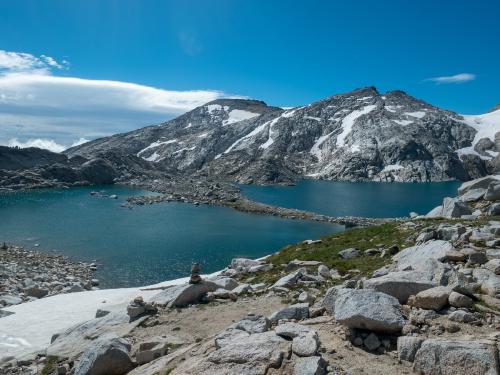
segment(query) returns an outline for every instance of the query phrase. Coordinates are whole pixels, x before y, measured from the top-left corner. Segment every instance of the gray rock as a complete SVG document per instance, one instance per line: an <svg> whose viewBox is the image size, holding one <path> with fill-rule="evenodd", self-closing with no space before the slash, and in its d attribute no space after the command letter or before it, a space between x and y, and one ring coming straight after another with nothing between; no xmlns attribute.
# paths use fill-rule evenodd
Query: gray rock
<svg viewBox="0 0 500 375"><path fill-rule="evenodd" d="M485 253L481 251L476 251L469 254L468 261L469 264L484 264L488 262L488 259Z"/></svg>
<svg viewBox="0 0 500 375"><path fill-rule="evenodd" d="M479 200L484 197L485 193L486 193L486 189L482 188L477 188L475 189L471 189L466 192L461 196L458 198L464 202L474 202Z"/></svg>
<svg viewBox="0 0 500 375"><path fill-rule="evenodd" d="M240 284L235 288L231 291L235 294L238 295L251 292L252 290L251 286L248 284Z"/></svg>
<svg viewBox="0 0 500 375"><path fill-rule="evenodd" d="M413 270L418 271L424 270L423 265L427 259L443 260L446 255L446 252L454 249L448 241L438 240L430 241L424 244L418 245L404 249L392 258L397 261L397 266L399 270L404 270L410 268Z"/></svg>
<svg viewBox="0 0 500 375"><path fill-rule="evenodd" d="M489 215L497 216L500 215L500 203L493 203L488 210Z"/></svg>
<svg viewBox="0 0 500 375"><path fill-rule="evenodd" d="M296 323L286 322L288 323L281 324L277 326L276 326L275 330L276 334L285 338L290 339L303 335L311 331L311 329L307 326Z"/></svg>
<svg viewBox="0 0 500 375"><path fill-rule="evenodd" d="M239 284L235 279L227 277L223 277L221 278L217 278L211 281L214 283L220 288L228 290L232 290L236 288Z"/></svg>
<svg viewBox="0 0 500 375"><path fill-rule="evenodd" d="M339 252L339 254L342 258L347 259L349 259L354 258L359 256L359 252L357 249L353 248L349 248Z"/></svg>
<svg viewBox="0 0 500 375"><path fill-rule="evenodd" d="M443 213L443 206L441 205L434 208L425 215L428 218L433 218L442 217Z"/></svg>
<svg viewBox="0 0 500 375"><path fill-rule="evenodd" d="M41 288L35 285L33 285L23 290L29 296L37 298L41 298L46 296L49 292L49 290L47 289Z"/></svg>
<svg viewBox="0 0 500 375"><path fill-rule="evenodd" d="M293 375L322 375L326 374L326 364L322 357L318 356L313 356L311 357L298 358L295 363Z"/></svg>
<svg viewBox="0 0 500 375"><path fill-rule="evenodd" d="M471 298L467 296L453 291L454 292L451 292L448 298L448 301L451 306L458 308L466 307L467 308L472 306L474 302Z"/></svg>
<svg viewBox="0 0 500 375"><path fill-rule="evenodd" d="M439 374L468 375L474 374L489 375L496 375L499 373L498 360L498 351L495 344L489 342L448 340L429 339L424 341L415 356L413 370L424 375Z"/></svg>
<svg viewBox="0 0 500 375"><path fill-rule="evenodd" d="M436 287L425 290L418 293L412 298L411 305L418 308L422 308L422 309L439 311L448 304L448 299L451 292L449 288L441 286Z"/></svg>
<svg viewBox="0 0 500 375"><path fill-rule="evenodd" d="M271 324L269 319L263 316L259 315L248 315L246 318L236 323L234 327L237 329L243 330L251 334L257 333L261 333L265 332L269 330Z"/></svg>
<svg viewBox="0 0 500 375"><path fill-rule="evenodd" d="M332 268L331 270L330 268L330 276L333 280L337 280L341 278L341 276L337 270Z"/></svg>
<svg viewBox="0 0 500 375"><path fill-rule="evenodd" d="M146 318L139 318L131 323L128 315L123 312L113 312L103 317L90 320L76 325L59 334L56 334L51 344L47 349L47 356L56 356L60 358L71 358L76 357L86 350L92 344L95 339L102 337L118 336L121 337L129 333Z"/></svg>
<svg viewBox="0 0 500 375"><path fill-rule="evenodd" d="M491 183L488 187L484 196L484 199L488 201L495 201L500 200L500 181L496 181Z"/></svg>
<svg viewBox="0 0 500 375"><path fill-rule="evenodd" d="M244 258L233 258L231 262L231 268L235 269L239 268L248 269L251 267L260 265L261 263L262 262L256 260Z"/></svg>
<svg viewBox="0 0 500 375"><path fill-rule="evenodd" d="M374 351L380 347L381 343L377 336L373 332L369 334L363 341L364 346L370 351Z"/></svg>
<svg viewBox="0 0 500 375"><path fill-rule="evenodd" d="M424 340L418 337L410 336L401 336L397 338L397 343L398 359L406 361L413 362L416 354L421 345Z"/></svg>
<svg viewBox="0 0 500 375"><path fill-rule="evenodd" d="M476 316L473 314L462 310L459 310L452 312L448 317L451 321L463 323L470 323L478 320Z"/></svg>
<svg viewBox="0 0 500 375"><path fill-rule="evenodd" d="M314 301L314 296L305 291L299 295L298 300L299 303L308 303L310 306Z"/></svg>
<svg viewBox="0 0 500 375"><path fill-rule="evenodd" d="M466 227L462 225L458 224L454 225L444 224L440 224L436 231L437 237L437 238L441 240L450 241L454 241L458 240L459 237L467 231Z"/></svg>
<svg viewBox="0 0 500 375"><path fill-rule="evenodd" d="M331 277L330 270L324 265L319 265L318 268L318 275L326 279L328 279Z"/></svg>
<svg viewBox="0 0 500 375"><path fill-rule="evenodd" d="M131 359L129 355L130 345L126 340L115 337L113 338L104 338L94 341L90 347L82 354L75 367L74 374L77 375L123 375L130 371L134 367Z"/></svg>
<svg viewBox="0 0 500 375"><path fill-rule="evenodd" d="M498 177L493 175L490 175L473 180L465 182L458 188L458 191L459 195L463 195L469 191L473 189L487 189L491 182L495 182L498 181Z"/></svg>
<svg viewBox="0 0 500 375"><path fill-rule="evenodd" d="M283 287L287 288L294 287L302 276L306 273L305 269L300 269L283 277L278 280L272 287Z"/></svg>
<svg viewBox="0 0 500 375"><path fill-rule="evenodd" d="M0 295L0 305L6 306L19 304L23 302L22 298L19 297L14 295L8 294L4 294Z"/></svg>
<svg viewBox="0 0 500 375"><path fill-rule="evenodd" d="M434 230L430 230L432 231L425 231L420 233L417 238L416 241L417 244L421 244L428 241L436 238L437 234Z"/></svg>
<svg viewBox="0 0 500 375"><path fill-rule="evenodd" d="M293 353L301 357L307 357L314 356L317 352L319 345L319 339L318 335L316 331L312 330L306 333L295 337L292 342L292 349Z"/></svg>
<svg viewBox="0 0 500 375"><path fill-rule="evenodd" d="M329 314L333 314L334 313L335 305L335 301L337 297L339 292L342 288L339 286L335 286L333 287L328 289L324 296L322 301L321 302L321 306L325 308L325 309Z"/></svg>
<svg viewBox="0 0 500 375"><path fill-rule="evenodd" d="M141 342L135 356L138 364L141 365L152 361L166 354L168 350L168 346L169 342L166 338L158 337L154 337L142 342Z"/></svg>
<svg viewBox="0 0 500 375"><path fill-rule="evenodd" d="M182 307L199 302L204 295L210 291L215 291L217 287L215 284L205 281L203 281L197 284L185 284L166 289L152 296L149 300L150 302L154 302L160 305L163 305L171 307Z"/></svg>
<svg viewBox="0 0 500 375"><path fill-rule="evenodd" d="M497 275L500 275L500 259L492 259L485 263L484 267Z"/></svg>
<svg viewBox="0 0 500 375"><path fill-rule="evenodd" d="M458 199L460 198L452 198L446 197L448 198L444 198L443 203L442 216L448 218L459 218L463 215L470 215L472 212L468 206L463 202Z"/></svg>
<svg viewBox="0 0 500 375"><path fill-rule="evenodd" d="M100 318L105 316L109 314L110 312L109 310L99 309L96 310L95 318Z"/></svg>
<svg viewBox="0 0 500 375"><path fill-rule="evenodd" d="M361 290L347 289L339 291L335 300L334 315L337 322L350 328L365 329L377 332L388 333L399 333L406 322L401 312L401 306L396 298L383 293L365 289Z"/></svg>
<svg viewBox="0 0 500 375"><path fill-rule="evenodd" d="M389 275L390 270L389 268L384 266L385 267L382 267L373 272L372 277L373 278L375 278L387 275L388 273Z"/></svg>
<svg viewBox="0 0 500 375"><path fill-rule="evenodd" d="M265 272L269 271L273 269L273 265L271 264L265 263L267 264L262 264L250 267L248 270L249 273Z"/></svg>
<svg viewBox="0 0 500 375"><path fill-rule="evenodd" d="M409 296L414 295L420 292L438 286L435 282L431 281L425 273L414 271L401 271L399 272L391 272L386 275L380 277L369 279L364 281L363 285L365 289L370 289L387 294L396 298L403 304L407 302Z"/></svg>
<svg viewBox="0 0 500 375"><path fill-rule="evenodd" d="M276 323L280 320L300 320L305 319L309 317L309 304L305 303L298 303L300 304L291 305L272 314L269 319L272 323Z"/></svg>

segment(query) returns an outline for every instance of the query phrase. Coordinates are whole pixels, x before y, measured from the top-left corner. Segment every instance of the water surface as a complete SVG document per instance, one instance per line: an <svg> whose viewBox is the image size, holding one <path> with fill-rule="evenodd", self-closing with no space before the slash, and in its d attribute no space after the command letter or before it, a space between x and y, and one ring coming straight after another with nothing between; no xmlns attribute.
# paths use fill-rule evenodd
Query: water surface
<svg viewBox="0 0 500 375"><path fill-rule="evenodd" d="M100 187L108 194L118 194L118 200L92 197L89 192L100 188L92 187L28 192L0 195L0 240L32 247L38 242L40 250L56 250L77 260L90 261L97 259L102 265L96 275L105 287L140 286L189 275L191 261L201 262L203 272L211 272L224 268L234 256L257 258L275 252L285 245L343 230L343 227L322 223L287 219L243 213L224 207L170 203L136 207L131 210L120 207L127 196L141 195L147 192L118 186Z"/></svg>
<svg viewBox="0 0 500 375"><path fill-rule="evenodd" d="M252 200L272 205L305 210L332 216L358 216L378 218L407 216L412 211L422 214L426 213L441 203L444 197L452 197L457 195L457 189L461 183L456 181L439 183L391 183L369 182L340 182L313 180L304 180L293 186L267 186L241 185L242 192Z"/></svg>

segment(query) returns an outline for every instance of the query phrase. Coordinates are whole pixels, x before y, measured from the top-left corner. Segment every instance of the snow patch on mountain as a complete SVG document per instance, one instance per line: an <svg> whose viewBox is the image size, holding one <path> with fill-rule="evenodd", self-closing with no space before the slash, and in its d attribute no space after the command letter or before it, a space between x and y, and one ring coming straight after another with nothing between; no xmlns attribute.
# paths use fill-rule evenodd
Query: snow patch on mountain
<svg viewBox="0 0 500 375"><path fill-rule="evenodd" d="M352 111L352 112L343 118L342 123L342 132L338 135L337 140L337 147L343 147L345 143L345 139L352 130L352 128L356 120L361 116L369 113L374 110L378 106L374 105L368 105L361 109Z"/></svg>
<svg viewBox="0 0 500 375"><path fill-rule="evenodd" d="M474 148L481 139L486 138L490 139L493 143L495 140L495 134L500 131L500 110L499 110L481 115L463 115L463 122L473 128L477 131L471 146L460 149L455 152L460 156L463 155L476 155L485 160L491 160L499 154L493 151L487 151L490 157L479 154Z"/></svg>
<svg viewBox="0 0 500 375"><path fill-rule="evenodd" d="M261 114L242 110L234 109L229 112L229 117L225 120L223 120L223 126L224 126L241 121L250 119L258 116Z"/></svg>
<svg viewBox="0 0 500 375"><path fill-rule="evenodd" d="M141 157L142 154L147 151L151 149L159 147L159 146L169 144L178 142L177 139L173 139L171 140L163 141L159 140L155 141L145 148L139 151L136 155L136 156ZM143 159L147 160L149 159L145 158Z"/></svg>

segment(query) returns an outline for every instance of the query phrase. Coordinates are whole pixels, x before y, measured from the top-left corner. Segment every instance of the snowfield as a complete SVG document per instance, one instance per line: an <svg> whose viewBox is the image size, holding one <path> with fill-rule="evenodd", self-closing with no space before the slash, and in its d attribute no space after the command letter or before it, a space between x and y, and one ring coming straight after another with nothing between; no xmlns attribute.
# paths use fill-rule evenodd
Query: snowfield
<svg viewBox="0 0 500 375"><path fill-rule="evenodd" d="M7 356L19 357L46 348L50 343L52 335L62 332L74 325L95 318L96 309L105 309L113 311L121 311L125 312L128 302L140 294L145 300L162 290L146 290L148 289L181 284L188 282L189 277L167 281L144 287L133 288L107 289L57 295L22 304L10 306L2 310L15 313L0 319L0 358ZM202 276L206 279L216 276L219 272Z"/></svg>
<svg viewBox="0 0 500 375"><path fill-rule="evenodd" d="M493 159L496 155L496 153L491 151L489 153L492 157L488 157L480 155L474 150L475 145L483 138L488 138L494 142L495 140L495 134L500 131L500 109L492 112L481 115L462 115L464 119L464 123L474 128L477 132L473 141L472 146L460 149L456 151L459 156L470 154L476 155L485 160Z"/></svg>

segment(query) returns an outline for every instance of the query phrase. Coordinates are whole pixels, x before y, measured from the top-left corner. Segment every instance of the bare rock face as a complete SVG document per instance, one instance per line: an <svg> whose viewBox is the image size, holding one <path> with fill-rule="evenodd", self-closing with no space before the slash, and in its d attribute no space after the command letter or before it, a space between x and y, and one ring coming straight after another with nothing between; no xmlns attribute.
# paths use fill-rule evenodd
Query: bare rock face
<svg viewBox="0 0 500 375"><path fill-rule="evenodd" d="M126 340L117 337L113 338L105 338L96 340L82 355L76 364L74 374L77 375L122 375L127 373L133 368L133 364L129 355L130 345Z"/></svg>
<svg viewBox="0 0 500 375"><path fill-rule="evenodd" d="M70 149L64 152L70 156L96 157L110 152L137 157L155 165L157 169L172 168L182 173L198 173L221 177L244 183L270 183L289 182L305 176L333 180L366 180L412 182L439 181L454 179L466 180L486 174L486 162L476 155L455 152L472 145L477 130L467 124L460 115L439 109L399 91L391 91L382 95L374 87L368 87L333 96L306 106L285 110L254 100L220 99L206 104L163 124L96 140ZM496 148L485 140L475 146L489 158Z"/></svg>
<svg viewBox="0 0 500 375"><path fill-rule="evenodd" d="M386 294L366 289L357 290L353 289L344 289L339 291L338 295L335 301L334 315L337 322L350 328L354 328L367 330L384 333L397 333L403 328L405 321L401 311L401 306L396 298Z"/></svg>
<svg viewBox="0 0 500 375"><path fill-rule="evenodd" d="M498 350L493 342L446 340L429 339L424 341L415 356L414 365L414 371L424 375L437 374L445 374L466 375L475 374L494 375L498 374L500 370L498 366Z"/></svg>

